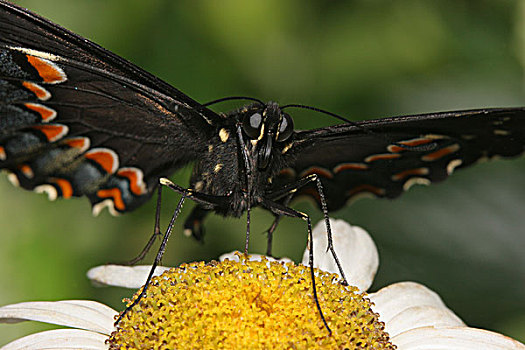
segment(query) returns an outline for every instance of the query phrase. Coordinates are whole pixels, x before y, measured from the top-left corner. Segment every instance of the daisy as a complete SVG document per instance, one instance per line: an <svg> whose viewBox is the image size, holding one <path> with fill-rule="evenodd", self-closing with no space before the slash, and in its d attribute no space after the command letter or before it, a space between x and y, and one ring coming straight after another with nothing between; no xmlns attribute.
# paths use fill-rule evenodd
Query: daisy
<svg viewBox="0 0 525 350"><path fill-rule="evenodd" d="M317 291L323 314L331 329L331 336L324 325L313 301L309 269L303 265L295 265L289 260L274 261L263 256L250 256L250 260L238 253L221 256L221 262L184 264L154 279L145 298L126 315L116 329L113 324L117 311L94 301L29 302L0 307L0 322L11 323L29 320L51 323L71 328L37 333L14 341L0 349L35 349L200 348L339 348L402 349L525 349L525 345L497 333L468 327L444 304L438 295L422 285L411 282L396 283L371 294L364 293L370 286L377 270L379 261L376 247L366 231L339 220L332 220L335 247L351 287L340 285L336 267L326 249L326 233L322 222L314 230L314 238ZM149 268L145 266L130 267L109 265L95 268L89 271L88 276L99 284L138 288L144 281ZM157 275L168 269L158 268Z"/></svg>

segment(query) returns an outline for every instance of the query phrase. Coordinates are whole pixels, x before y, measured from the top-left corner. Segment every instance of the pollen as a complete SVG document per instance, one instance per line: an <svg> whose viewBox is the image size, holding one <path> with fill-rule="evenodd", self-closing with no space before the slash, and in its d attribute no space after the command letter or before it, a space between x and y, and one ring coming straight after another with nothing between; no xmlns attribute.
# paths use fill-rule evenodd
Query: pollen
<svg viewBox="0 0 525 350"><path fill-rule="evenodd" d="M315 275L319 302L332 333L330 334L324 325L314 300L309 268L291 263L271 262L265 259L257 262L248 260L246 256L239 254L240 262L228 261L206 263L202 262L180 265L153 279L144 298L122 320L108 341L110 349L317 349L395 349L384 329L384 324L378 320L378 315L372 311L373 304L357 288L342 285L336 275L316 270ZM140 289L132 299L136 299ZM127 299L128 305L133 301Z"/></svg>

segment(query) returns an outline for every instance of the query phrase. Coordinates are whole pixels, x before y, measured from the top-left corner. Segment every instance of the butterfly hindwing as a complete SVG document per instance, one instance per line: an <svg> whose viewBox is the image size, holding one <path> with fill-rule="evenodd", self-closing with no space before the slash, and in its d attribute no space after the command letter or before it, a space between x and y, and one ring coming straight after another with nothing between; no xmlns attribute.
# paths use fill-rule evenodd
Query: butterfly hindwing
<svg viewBox="0 0 525 350"><path fill-rule="evenodd" d="M364 195L385 198L396 198L414 184L428 184L444 180L456 169L468 166L480 160L498 157L511 157L519 155L525 150L525 110L521 108L509 108L451 112L388 118L359 122L353 125L345 124L314 130L298 132L286 155L289 167L284 169L274 182L274 188L304 176L314 173L318 174L322 181L330 210L340 209L348 201ZM308 195L319 201L316 189L311 186L298 191L299 195Z"/></svg>

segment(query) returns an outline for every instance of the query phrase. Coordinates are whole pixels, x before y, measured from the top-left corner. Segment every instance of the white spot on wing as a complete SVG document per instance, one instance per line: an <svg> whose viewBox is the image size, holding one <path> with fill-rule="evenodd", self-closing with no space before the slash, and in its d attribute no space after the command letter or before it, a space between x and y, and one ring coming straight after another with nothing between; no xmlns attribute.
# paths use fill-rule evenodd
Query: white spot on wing
<svg viewBox="0 0 525 350"><path fill-rule="evenodd" d="M9 48L29 55L49 60L54 61L59 61L63 60L61 57L53 54L40 51L26 48L23 47L7 46Z"/></svg>
<svg viewBox="0 0 525 350"><path fill-rule="evenodd" d="M450 175L452 174L456 167L460 166L463 162L461 159L455 159L451 161L450 161L448 165L447 166L447 174Z"/></svg>
<svg viewBox="0 0 525 350"><path fill-rule="evenodd" d="M114 205L113 200L109 199L106 199L102 201L94 205L93 204L92 213L94 216L98 216L102 210L106 207L107 207L110 214L114 216L118 216L119 214L115 209Z"/></svg>
<svg viewBox="0 0 525 350"><path fill-rule="evenodd" d="M501 136L506 136L510 134L510 132L506 130L496 129L492 132L496 135Z"/></svg>
<svg viewBox="0 0 525 350"><path fill-rule="evenodd" d="M420 177L413 177L406 181L403 185L403 189L406 191L415 185L430 185L431 183L431 181L429 179Z"/></svg>
<svg viewBox="0 0 525 350"><path fill-rule="evenodd" d="M348 204L352 204L361 199L367 198L372 199L378 198L379 197L375 194L371 192L367 191L363 191L361 192L356 194L351 197L347 202Z"/></svg>
<svg viewBox="0 0 525 350"><path fill-rule="evenodd" d="M43 193L47 194L49 200L52 201L56 200L58 196L56 188L53 186L48 184L44 184L42 185L36 186L33 191L40 194Z"/></svg>
<svg viewBox="0 0 525 350"><path fill-rule="evenodd" d="M21 186L17 176L13 173L9 173L7 176L8 181L14 186L17 187Z"/></svg>

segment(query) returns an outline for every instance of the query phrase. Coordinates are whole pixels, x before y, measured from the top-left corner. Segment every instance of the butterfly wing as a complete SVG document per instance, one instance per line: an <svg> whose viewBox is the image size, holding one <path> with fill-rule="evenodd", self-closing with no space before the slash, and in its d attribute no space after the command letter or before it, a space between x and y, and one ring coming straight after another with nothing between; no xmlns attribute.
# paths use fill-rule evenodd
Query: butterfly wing
<svg viewBox="0 0 525 350"><path fill-rule="evenodd" d="M510 108L508 109L490 109L437 113L379 119L339 125L320 129L298 132L290 148L284 155L289 167L284 169L275 180L273 185L275 189L298 178L314 173L318 174L322 181L330 210L340 209L348 201L363 195L385 198L396 198L414 184L428 184L444 180L456 169L466 167L481 160L497 157L513 157L523 153L525 145L525 108ZM300 190L298 194L308 195L319 201L319 197L314 187L310 186Z"/></svg>
<svg viewBox="0 0 525 350"><path fill-rule="evenodd" d="M10 179L26 189L49 193L50 198L80 196L88 196L96 213L105 205L112 211L123 212L134 209L149 198L160 176L165 176L197 157L204 147L220 117L171 86L122 58L83 38L26 10L0 0L0 167L11 172Z"/></svg>

